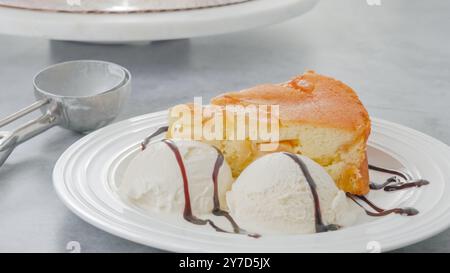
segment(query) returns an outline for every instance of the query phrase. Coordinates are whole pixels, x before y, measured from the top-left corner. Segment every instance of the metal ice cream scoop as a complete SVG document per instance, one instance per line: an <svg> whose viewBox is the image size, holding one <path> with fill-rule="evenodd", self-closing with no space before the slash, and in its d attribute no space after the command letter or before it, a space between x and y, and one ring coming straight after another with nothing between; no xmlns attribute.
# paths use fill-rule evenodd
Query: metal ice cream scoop
<svg viewBox="0 0 450 273"><path fill-rule="evenodd" d="M63 127L70 130L83 133L95 130L106 125L115 119L131 91L131 76L128 70L116 64L102 61L85 60L71 61L53 65L43 70L36 75L33 82L35 96L38 100L31 105L5 118L0 121L0 128L36 110L41 108L42 116L8 132L0 132L0 166L4 163L16 146L56 125Z"/></svg>

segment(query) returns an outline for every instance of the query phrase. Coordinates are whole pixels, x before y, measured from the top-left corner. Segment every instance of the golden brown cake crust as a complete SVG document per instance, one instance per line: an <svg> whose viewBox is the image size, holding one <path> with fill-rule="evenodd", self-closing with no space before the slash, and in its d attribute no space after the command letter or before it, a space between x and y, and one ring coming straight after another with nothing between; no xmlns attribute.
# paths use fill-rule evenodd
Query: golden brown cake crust
<svg viewBox="0 0 450 273"><path fill-rule="evenodd" d="M306 124L318 127L329 127L349 131L354 135L354 143L362 141L364 144L364 148L356 165L348 165L340 177L335 180L338 187L347 192L360 195L368 194L369 188L369 179L367 158L365 147L370 131L370 118L365 108L352 88L341 82L330 77L317 74L313 71L309 71L304 74L298 76L289 82L281 84L269 84L261 85L238 92L232 92L221 95L211 100L212 104L221 106L230 105L279 105L279 115L281 126L285 126L301 124Z"/></svg>
<svg viewBox="0 0 450 273"><path fill-rule="evenodd" d="M282 125L286 125L299 123L330 127L360 132L364 132L368 136L370 129L370 121L368 113L353 90L342 82L326 76L320 75L312 71L305 72L305 74L298 76L289 82L281 84L267 84L257 86L237 92L232 92L224 94L212 99L212 104L217 105L224 105L237 104L246 105L251 104L262 105L280 105L280 121Z"/></svg>

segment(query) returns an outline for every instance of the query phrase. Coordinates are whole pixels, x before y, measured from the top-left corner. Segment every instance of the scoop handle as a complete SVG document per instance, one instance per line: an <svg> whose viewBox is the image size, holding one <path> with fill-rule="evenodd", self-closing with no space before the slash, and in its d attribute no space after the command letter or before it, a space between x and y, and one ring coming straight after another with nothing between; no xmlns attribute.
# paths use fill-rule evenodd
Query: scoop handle
<svg viewBox="0 0 450 273"><path fill-rule="evenodd" d="M52 127L57 124L57 117L53 111L49 109L47 112L40 117L29 122L19 127L12 131L0 132L0 166L4 165L3 164L15 148L20 144ZM32 112L51 102L46 99L35 102L35 103L15 113L0 121L0 128Z"/></svg>
<svg viewBox="0 0 450 273"><path fill-rule="evenodd" d="M44 99L42 100L36 101L36 102L27 107L22 109L15 113L10 115L4 119L0 120L0 128L5 126L14 121L32 112L49 103L49 99Z"/></svg>

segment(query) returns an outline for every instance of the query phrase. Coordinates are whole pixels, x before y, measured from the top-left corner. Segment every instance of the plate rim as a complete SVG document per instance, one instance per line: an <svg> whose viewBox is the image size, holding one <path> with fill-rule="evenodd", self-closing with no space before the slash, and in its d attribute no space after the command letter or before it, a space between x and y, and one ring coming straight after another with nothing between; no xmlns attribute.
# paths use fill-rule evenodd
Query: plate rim
<svg viewBox="0 0 450 273"><path fill-rule="evenodd" d="M159 240L153 240L151 245L145 240L129 232L125 232L119 228L106 224L94 216L82 211L77 205L72 198L68 198L66 183L58 182L58 180L63 180L61 176L58 172L61 170L65 163L66 158L71 154L73 149L80 145L82 145L86 142L107 130L115 127L119 127L142 120L163 116L167 114L167 110L137 116L123 120L107 126L79 139L68 148L66 150L57 161L53 170L53 184L56 192L60 200L76 215L88 223L98 228L116 236L129 240L136 243L164 250L179 252L207 252L197 248L189 247L180 244L174 245L170 245L167 243L163 243ZM399 243L392 245L383 245L382 252L389 251L407 246L424 240L442 232L450 227L450 216L448 219L443 221L438 227L427 233L422 233L408 240L404 240ZM384 125L395 127L403 131L407 131L427 140L436 145L440 146L450 155L450 146L439 140L424 133L400 124L377 118L371 117L371 121ZM446 163L450 165L450 159Z"/></svg>

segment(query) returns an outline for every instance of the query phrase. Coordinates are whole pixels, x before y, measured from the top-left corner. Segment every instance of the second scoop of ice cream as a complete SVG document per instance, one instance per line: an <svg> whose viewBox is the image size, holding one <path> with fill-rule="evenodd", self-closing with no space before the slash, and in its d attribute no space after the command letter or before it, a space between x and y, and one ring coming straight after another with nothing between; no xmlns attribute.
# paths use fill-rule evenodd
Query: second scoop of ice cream
<svg viewBox="0 0 450 273"><path fill-rule="evenodd" d="M231 214L241 227L250 231L272 234L282 233L287 234L303 234L316 232L315 221L316 221L314 200L310 186L301 168L290 156L284 153L273 153L257 160L245 169L233 185L231 191L227 193L227 201ZM339 190L330 176L321 166L305 156L295 155L303 162L316 185L322 219L325 225L332 224L343 226L349 226L356 220L359 210L346 196L344 192Z"/></svg>

